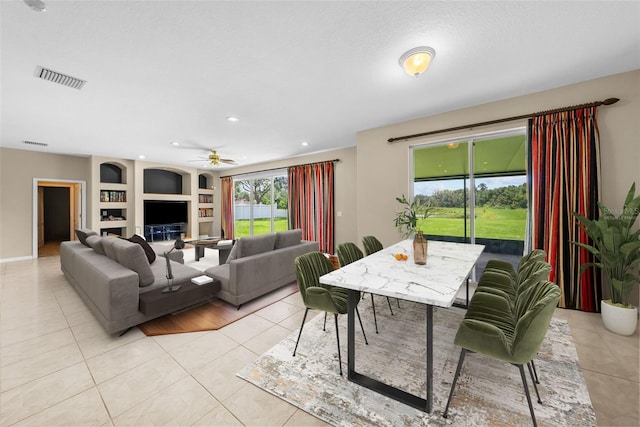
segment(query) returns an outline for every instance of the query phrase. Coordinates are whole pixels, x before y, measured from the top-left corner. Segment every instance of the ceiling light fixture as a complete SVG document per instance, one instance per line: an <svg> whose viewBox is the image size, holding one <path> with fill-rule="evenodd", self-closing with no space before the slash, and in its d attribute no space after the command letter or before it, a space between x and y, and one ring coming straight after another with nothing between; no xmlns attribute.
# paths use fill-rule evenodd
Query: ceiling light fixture
<svg viewBox="0 0 640 427"><path fill-rule="evenodd" d="M420 46L412 49L404 53L399 60L399 64L409 75L417 77L418 76L426 71L431 61L435 56L435 51L433 48L426 46Z"/></svg>
<svg viewBox="0 0 640 427"><path fill-rule="evenodd" d="M39 12L43 12L47 10L46 4L43 1L39 0L24 0L24 3L28 5L32 10Z"/></svg>
<svg viewBox="0 0 640 427"><path fill-rule="evenodd" d="M176 146L180 146L180 144L181 143L177 142L173 141L175 142L170 142L171 145Z"/></svg>
<svg viewBox="0 0 640 427"><path fill-rule="evenodd" d="M232 122L238 122L239 120L239 118L232 116L227 116L226 119L227 121Z"/></svg>
<svg viewBox="0 0 640 427"><path fill-rule="evenodd" d="M309 145L308 142L304 141L301 143L301 145L306 147L307 146Z"/></svg>

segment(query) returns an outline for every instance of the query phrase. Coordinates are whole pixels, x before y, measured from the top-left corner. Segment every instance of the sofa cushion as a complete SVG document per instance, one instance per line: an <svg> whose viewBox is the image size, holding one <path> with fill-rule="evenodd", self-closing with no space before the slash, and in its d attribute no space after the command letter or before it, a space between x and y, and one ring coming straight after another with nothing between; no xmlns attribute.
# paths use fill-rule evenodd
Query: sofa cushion
<svg viewBox="0 0 640 427"><path fill-rule="evenodd" d="M101 255L105 255L105 253L102 244L102 239L98 234L94 235L87 236L86 241L89 247L90 247L97 253Z"/></svg>
<svg viewBox="0 0 640 427"><path fill-rule="evenodd" d="M257 236L245 237L237 240L236 244L238 247L237 252L238 250L237 258L242 258L274 250L276 238L276 234L266 234Z"/></svg>
<svg viewBox="0 0 640 427"><path fill-rule="evenodd" d="M128 239L131 243L135 243L141 246L148 260L149 264L153 263L156 259L156 254L147 241L140 235L135 234Z"/></svg>
<svg viewBox="0 0 640 427"><path fill-rule="evenodd" d="M87 237L91 235L97 235L98 233L92 230L88 229L76 229L75 232L77 237L82 244L88 247L89 247L89 245L86 240Z"/></svg>
<svg viewBox="0 0 640 427"><path fill-rule="evenodd" d="M275 249L279 249L296 245L300 244L302 236L302 229L295 229L293 230L284 231L276 233Z"/></svg>
<svg viewBox="0 0 640 427"><path fill-rule="evenodd" d="M150 285L154 282L154 275L151 269L147 258L144 251L141 246L123 239L114 238L113 247L117 255L117 259L118 263L125 267L130 269L137 273L139 278L139 285L142 287Z"/></svg>
<svg viewBox="0 0 640 427"><path fill-rule="evenodd" d="M104 236L101 240L102 245L105 255L110 259L118 263L117 253L114 247L114 245L119 239L115 237L111 236Z"/></svg>

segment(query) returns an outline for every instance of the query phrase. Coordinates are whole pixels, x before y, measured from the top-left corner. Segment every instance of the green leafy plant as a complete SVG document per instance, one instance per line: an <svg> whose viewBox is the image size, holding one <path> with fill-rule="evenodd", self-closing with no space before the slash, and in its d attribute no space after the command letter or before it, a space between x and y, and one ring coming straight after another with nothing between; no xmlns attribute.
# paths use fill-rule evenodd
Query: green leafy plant
<svg viewBox="0 0 640 427"><path fill-rule="evenodd" d="M429 214L431 208L425 204L421 204L417 198L410 203L404 195L404 194L400 197L396 197L396 201L402 205L402 210L396 213L395 221L395 226L397 227L403 238L407 238L412 234L416 232L417 224L418 219L426 218Z"/></svg>
<svg viewBox="0 0 640 427"><path fill-rule="evenodd" d="M612 304L632 308L628 302L628 297L631 292L640 282L638 267L640 263L640 230L632 231L633 226L640 212L640 194L635 197L635 183L633 183L626 197L622 211L618 217L603 204L599 201L600 218L596 220L591 220L574 212L573 214L579 221L580 226L592 240L592 245L576 242L572 242L593 254L597 261L583 264L580 269L580 275L591 265L601 269L608 281Z"/></svg>

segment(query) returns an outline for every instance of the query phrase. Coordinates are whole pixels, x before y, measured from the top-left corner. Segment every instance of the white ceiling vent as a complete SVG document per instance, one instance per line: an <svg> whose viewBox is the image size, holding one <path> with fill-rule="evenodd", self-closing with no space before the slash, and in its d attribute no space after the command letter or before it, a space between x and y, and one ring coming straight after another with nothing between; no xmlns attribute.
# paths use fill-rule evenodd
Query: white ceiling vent
<svg viewBox="0 0 640 427"><path fill-rule="evenodd" d="M42 79L80 90L82 89L86 81L81 79L57 72L50 69L45 68L41 66L37 66L35 76Z"/></svg>
<svg viewBox="0 0 640 427"><path fill-rule="evenodd" d="M39 142L24 140L26 141L23 141L24 144L37 146L46 147L49 145L47 143L43 143Z"/></svg>

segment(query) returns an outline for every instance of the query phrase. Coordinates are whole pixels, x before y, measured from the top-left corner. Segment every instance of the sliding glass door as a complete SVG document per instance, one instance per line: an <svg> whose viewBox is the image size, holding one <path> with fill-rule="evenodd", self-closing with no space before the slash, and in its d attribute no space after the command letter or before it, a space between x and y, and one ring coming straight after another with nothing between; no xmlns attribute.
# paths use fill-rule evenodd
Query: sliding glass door
<svg viewBox="0 0 640 427"><path fill-rule="evenodd" d="M413 148L413 196L430 206L429 217L419 221L419 227L433 240L476 243L485 244L485 256L514 260L523 254L526 227L527 207L525 133L523 129L507 133L487 135L421 146Z"/></svg>

